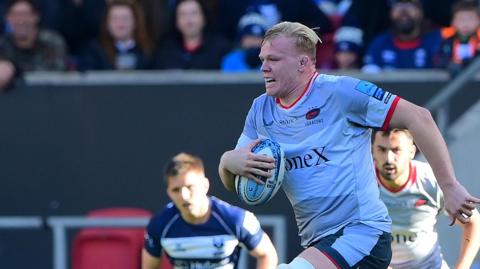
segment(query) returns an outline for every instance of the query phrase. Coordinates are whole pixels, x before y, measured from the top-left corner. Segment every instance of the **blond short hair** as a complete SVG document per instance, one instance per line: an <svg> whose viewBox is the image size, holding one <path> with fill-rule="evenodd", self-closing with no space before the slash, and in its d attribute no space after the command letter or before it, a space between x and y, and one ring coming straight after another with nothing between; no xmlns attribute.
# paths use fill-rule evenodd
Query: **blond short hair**
<svg viewBox="0 0 480 269"><path fill-rule="evenodd" d="M300 23L296 22L292 22L284 21L286 22L281 22L275 25L266 32L262 45L266 42L271 40L279 36L284 36L296 39L295 40L295 45L298 50L302 52L306 53L314 60L316 56L316 46L321 40L315 31L304 25Z"/></svg>

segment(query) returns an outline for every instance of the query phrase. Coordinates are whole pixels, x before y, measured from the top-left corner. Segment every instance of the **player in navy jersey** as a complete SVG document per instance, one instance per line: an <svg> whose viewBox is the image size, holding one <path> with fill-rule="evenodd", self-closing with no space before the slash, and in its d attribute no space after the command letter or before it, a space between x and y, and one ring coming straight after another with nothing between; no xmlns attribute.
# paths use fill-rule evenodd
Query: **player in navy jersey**
<svg viewBox="0 0 480 269"><path fill-rule="evenodd" d="M417 268L444 269L449 268L442 256L435 225L438 216L443 210L443 194L428 163L413 160L416 150L412 137L409 131L405 129L394 129L386 132L379 131L375 133L372 148L377 177L380 189L380 196L387 206L392 222L392 248L393 254L391 265L392 269L413 269ZM470 268L480 246L480 214L475 210L469 223L464 224L460 223L463 229L459 258L455 269L466 269Z"/></svg>
<svg viewBox="0 0 480 269"><path fill-rule="evenodd" d="M163 211L153 216L148 225L142 257L142 269L158 269L161 262L162 253L165 253L175 269L232 269L237 268L241 245L247 248L250 254L257 259L257 269L272 269L277 265L278 259L275 249L269 237L261 228L257 219L252 213L207 195L209 187L209 180L205 177L203 163L199 157L190 154L180 153L173 158L167 165L165 171L165 178L167 185L167 193L172 201Z"/></svg>
<svg viewBox="0 0 480 269"><path fill-rule="evenodd" d="M415 105L369 82L343 76L318 75L315 68L316 45L321 41L314 31L299 23L282 22L269 29L264 37L260 54L266 93L255 99L245 121L245 126L234 150L227 151L222 155L219 166L219 174L227 190L234 191L234 174L249 177L261 182L258 176L270 176L269 170L274 168L274 159L251 153L252 148L261 138L269 138L279 143L285 152L286 160L286 172L282 187L294 210L302 246L306 249L288 264L282 264L277 268L314 269L345 268L387 268L391 258L390 234L391 222L387 209L379 197L371 151L371 127L386 130L392 127L408 128L431 164L445 196L445 208L453 218L464 223L468 222L473 210L480 200L470 195L456 179L445 143L428 110Z"/></svg>

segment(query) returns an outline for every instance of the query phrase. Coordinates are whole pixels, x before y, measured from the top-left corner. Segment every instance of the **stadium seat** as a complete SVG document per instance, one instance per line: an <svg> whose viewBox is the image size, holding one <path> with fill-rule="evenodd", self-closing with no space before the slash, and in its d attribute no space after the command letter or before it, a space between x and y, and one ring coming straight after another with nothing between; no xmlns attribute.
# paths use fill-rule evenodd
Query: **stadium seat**
<svg viewBox="0 0 480 269"><path fill-rule="evenodd" d="M139 269L141 266L141 253L143 246L144 228L84 228L74 238L72 249L72 269L90 269L94 268L111 269ZM108 208L91 211L87 215L87 217L95 218L96 217L150 217L151 213L147 210L135 208ZM160 267L166 269L171 267L168 263L168 259L161 259L167 262Z"/></svg>

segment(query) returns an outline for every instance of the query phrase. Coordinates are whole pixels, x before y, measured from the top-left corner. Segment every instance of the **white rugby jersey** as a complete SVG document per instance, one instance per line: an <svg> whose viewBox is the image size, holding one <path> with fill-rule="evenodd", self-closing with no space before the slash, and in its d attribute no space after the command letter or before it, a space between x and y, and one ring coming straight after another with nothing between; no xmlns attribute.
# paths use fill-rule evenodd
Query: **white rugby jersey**
<svg viewBox="0 0 480 269"><path fill-rule="evenodd" d="M211 215L206 223L195 225L184 222L177 208L171 203L167 205L166 209L152 218L147 227L144 247L152 256L160 257L164 250L175 269L236 269L240 252L240 246L246 247L249 251L254 249L260 242L264 233L257 218L250 212L226 203L214 197L210 197Z"/></svg>
<svg viewBox="0 0 480 269"><path fill-rule="evenodd" d="M300 98L289 107L282 106L277 99L264 94L255 99L247 116L243 132L238 141L237 148L245 146L251 141L258 138L269 138L279 143L285 152L286 160L286 172L282 187L293 207L302 244L305 248L323 237L336 232L346 225L352 223L361 223L390 233L391 222L386 208L379 198L379 193L375 177L371 151L371 128L387 128L399 97L380 88L369 82L343 76L319 75L316 72Z"/></svg>
<svg viewBox="0 0 480 269"><path fill-rule="evenodd" d="M412 160L410 166L409 179L401 189L394 191L384 184L378 179L381 198L387 206L392 222L392 248L393 254L391 263L394 269L407 268L430 268L435 269L442 268L442 257L438 240L438 236L435 227L437 220L437 215L443 211L443 194L435 178L431 167L426 163L414 160Z"/></svg>

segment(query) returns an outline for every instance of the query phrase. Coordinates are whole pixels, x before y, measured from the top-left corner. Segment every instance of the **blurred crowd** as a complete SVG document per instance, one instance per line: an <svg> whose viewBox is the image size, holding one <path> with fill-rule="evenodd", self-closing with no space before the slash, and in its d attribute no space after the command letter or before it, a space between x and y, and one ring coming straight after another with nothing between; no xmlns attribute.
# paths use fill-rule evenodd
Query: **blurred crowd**
<svg viewBox="0 0 480 269"><path fill-rule="evenodd" d="M480 19L478 1L453 0L233 0L9 0L0 2L0 12L3 18L0 22L0 88L8 83L9 75L17 76L24 71L138 70L147 69L187 69L220 70L227 72L240 72L260 69L259 53L263 35L269 27L281 21L297 21L316 29L323 42L318 46L317 67L324 70L347 69L357 69L366 72L378 72L383 70L402 69L444 68L455 74L475 57L480 49Z"/></svg>

